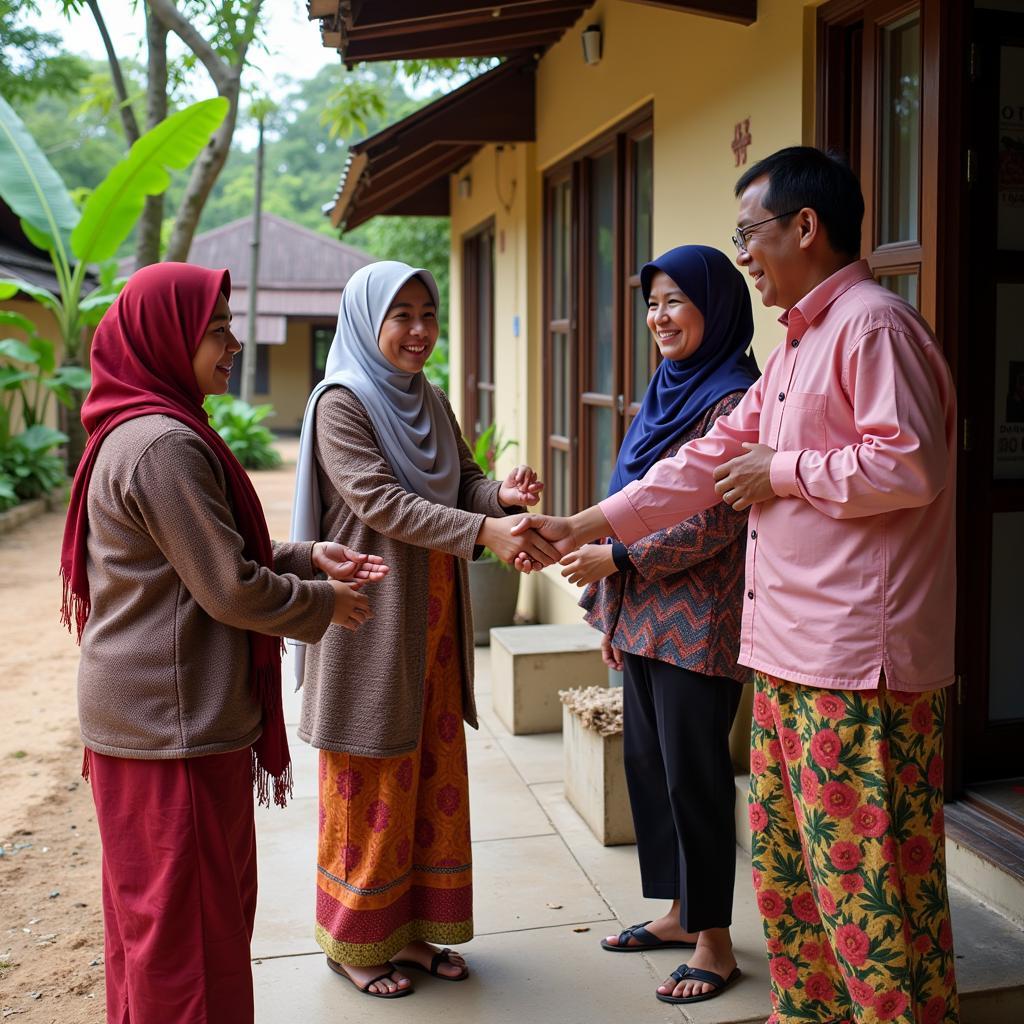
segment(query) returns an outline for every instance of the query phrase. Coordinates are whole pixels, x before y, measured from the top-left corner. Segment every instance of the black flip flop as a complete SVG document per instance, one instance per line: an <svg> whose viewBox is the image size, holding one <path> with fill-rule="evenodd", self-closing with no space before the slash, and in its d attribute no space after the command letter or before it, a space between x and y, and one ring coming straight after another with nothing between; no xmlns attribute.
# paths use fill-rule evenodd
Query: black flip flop
<svg viewBox="0 0 1024 1024"><path fill-rule="evenodd" d="M714 972L690 967L684 964L671 973L670 977L678 983L688 980L709 984L715 986L711 992L685 997L678 997L656 993L657 1000L673 1004L683 1004L699 1002L718 997L727 988L740 978L741 972L739 967L735 967L727 979Z"/></svg>
<svg viewBox="0 0 1024 1024"><path fill-rule="evenodd" d="M335 973L346 979L359 991L372 997L386 999L392 999L402 997L413 993L414 989L411 985L404 988L399 988L391 992L372 992L368 990L374 984L385 979L390 979L397 968L396 963L388 963L389 970L370 980L363 985L359 985L346 969L344 965L335 961L327 956L327 965Z"/></svg>
<svg viewBox="0 0 1024 1024"><path fill-rule="evenodd" d="M393 960L395 966L423 971L442 980L456 982L466 980L469 975L469 968L465 965L454 964L450 955L453 951L447 947L433 955L429 969L417 961L407 960ZM453 966L461 967L462 973L455 976L451 976L440 973L437 968L442 963L447 963Z"/></svg>
<svg viewBox="0 0 1024 1024"><path fill-rule="evenodd" d="M619 935L617 944L609 943L606 939L602 939L600 945L606 951L627 953L676 948L687 949L696 949L696 943L678 940L662 940L657 936L646 929L645 925L652 922L648 921L625 928ZM637 940L637 945L628 945L630 938Z"/></svg>

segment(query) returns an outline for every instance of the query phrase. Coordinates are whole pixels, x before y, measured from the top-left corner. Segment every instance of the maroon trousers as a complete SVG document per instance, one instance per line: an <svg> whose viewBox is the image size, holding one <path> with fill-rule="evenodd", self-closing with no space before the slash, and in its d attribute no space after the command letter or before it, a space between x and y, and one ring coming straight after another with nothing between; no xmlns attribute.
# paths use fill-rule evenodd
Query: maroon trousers
<svg viewBox="0 0 1024 1024"><path fill-rule="evenodd" d="M103 850L102 864L107 1012L107 1024L253 1024L253 998L250 949L256 903L257 877L250 748L231 753L176 760L123 759L89 752L91 782Z"/></svg>

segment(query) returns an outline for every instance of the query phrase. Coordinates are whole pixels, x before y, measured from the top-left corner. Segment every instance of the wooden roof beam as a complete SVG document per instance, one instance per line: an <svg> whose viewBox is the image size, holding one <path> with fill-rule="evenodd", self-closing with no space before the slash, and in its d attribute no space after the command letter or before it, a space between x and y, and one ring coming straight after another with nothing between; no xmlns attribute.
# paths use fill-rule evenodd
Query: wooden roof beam
<svg viewBox="0 0 1024 1024"><path fill-rule="evenodd" d="M626 0L628 2L667 9L682 13L691 13L735 22L746 25L753 24L757 18L757 0Z"/></svg>

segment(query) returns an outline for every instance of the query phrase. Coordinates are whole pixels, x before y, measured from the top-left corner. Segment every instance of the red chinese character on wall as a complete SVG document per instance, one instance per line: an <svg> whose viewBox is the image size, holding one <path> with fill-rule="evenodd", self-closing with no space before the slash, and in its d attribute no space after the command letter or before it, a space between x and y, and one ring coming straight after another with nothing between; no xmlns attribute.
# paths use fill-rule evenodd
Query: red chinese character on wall
<svg viewBox="0 0 1024 1024"><path fill-rule="evenodd" d="M735 165L738 166L747 162L747 149L751 144L750 123L750 119L747 118L735 125L734 136L731 146L735 157Z"/></svg>

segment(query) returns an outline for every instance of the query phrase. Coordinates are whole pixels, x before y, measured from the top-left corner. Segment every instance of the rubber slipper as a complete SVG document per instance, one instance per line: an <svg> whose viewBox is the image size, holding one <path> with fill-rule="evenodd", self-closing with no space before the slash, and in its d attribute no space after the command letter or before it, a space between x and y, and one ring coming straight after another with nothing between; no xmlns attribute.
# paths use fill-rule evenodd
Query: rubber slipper
<svg viewBox="0 0 1024 1024"><path fill-rule="evenodd" d="M627 928L619 934L617 944L609 943L606 939L602 939L600 944L603 949L613 952L642 952L651 950L676 948L687 949L695 949L697 943L679 940L663 940L646 929L645 925L652 922L648 921ZM632 945L628 944L631 938L636 940L637 944Z"/></svg>
<svg viewBox="0 0 1024 1024"><path fill-rule="evenodd" d="M469 966L456 964L451 959L452 949L446 947L433 956L429 968L416 961L410 960L396 960L392 962L397 966L419 970L445 981L464 981L469 975ZM447 963L453 966L461 967L462 973L455 976L446 975L439 972L438 967L442 963Z"/></svg>
<svg viewBox="0 0 1024 1024"><path fill-rule="evenodd" d="M678 997L656 993L656 997L660 1001L673 1004L682 1004L699 1002L717 997L736 981L742 975L739 967L735 967L727 979L716 973L702 969L692 968L687 965L681 965L670 976L677 984L686 980L701 982L715 986L712 991L687 997Z"/></svg>
<svg viewBox="0 0 1024 1024"><path fill-rule="evenodd" d="M404 988L399 988L391 992L369 992L370 987L377 982L386 979L394 980L391 976L397 969L396 963L389 963L389 970L370 980L363 985L359 985L353 977L349 974L344 965L335 961L327 956L327 965L332 971L346 979L359 991L372 997L386 999L393 999L411 994L415 990L411 985Z"/></svg>

